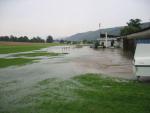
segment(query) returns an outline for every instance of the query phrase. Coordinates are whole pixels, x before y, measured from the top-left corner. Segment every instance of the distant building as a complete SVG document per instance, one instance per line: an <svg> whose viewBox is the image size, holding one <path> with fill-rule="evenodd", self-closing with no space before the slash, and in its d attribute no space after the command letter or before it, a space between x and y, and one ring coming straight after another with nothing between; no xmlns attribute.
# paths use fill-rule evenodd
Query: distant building
<svg viewBox="0 0 150 113"><path fill-rule="evenodd" d="M117 37L117 36L112 35L105 33L106 34L101 34L100 38L96 39L99 41L100 45L102 45L102 43L106 46L104 47L118 46Z"/></svg>

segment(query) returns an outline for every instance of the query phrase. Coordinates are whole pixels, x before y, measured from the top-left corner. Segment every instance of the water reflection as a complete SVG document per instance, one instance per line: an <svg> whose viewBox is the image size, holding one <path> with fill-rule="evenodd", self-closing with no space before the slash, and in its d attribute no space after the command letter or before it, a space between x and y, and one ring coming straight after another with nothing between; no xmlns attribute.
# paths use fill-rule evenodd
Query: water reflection
<svg viewBox="0 0 150 113"><path fill-rule="evenodd" d="M74 63L74 68L76 68L76 73L81 72L85 73L89 72L98 73L102 73L107 74L111 76L114 76L132 79L134 76L132 69L132 58L122 51L122 49L113 49L115 48L105 49L102 48L98 49L94 49L87 47L89 46L84 46L83 48L69 47L65 51L65 52L69 53L69 54L61 59L69 62ZM63 47L50 47L52 48L48 48L47 51L60 52L62 52L61 51ZM68 64L64 64L65 67Z"/></svg>
<svg viewBox="0 0 150 113"><path fill-rule="evenodd" d="M69 53L62 56L51 58L39 57L42 59L37 63L29 64L29 65L4 68L5 69L0 69L0 79L7 80L15 80L17 79L29 82L33 82L52 77L70 78L70 77L81 74L88 73L101 73L109 75L109 76L126 78L129 79L133 79L134 75L132 69L132 60L123 55L121 49L101 49L95 50L87 46L81 48L77 48L73 46L67 47L61 46L57 46L55 47L51 47L40 50L40 51L55 52L60 52L60 53L64 52Z"/></svg>

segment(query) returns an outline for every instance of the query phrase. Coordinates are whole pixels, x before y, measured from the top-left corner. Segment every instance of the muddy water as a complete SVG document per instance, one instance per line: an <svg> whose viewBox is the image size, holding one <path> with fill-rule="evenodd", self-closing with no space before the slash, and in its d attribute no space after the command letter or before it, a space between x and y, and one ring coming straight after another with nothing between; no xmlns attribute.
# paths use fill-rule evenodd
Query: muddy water
<svg viewBox="0 0 150 113"><path fill-rule="evenodd" d="M128 58L124 56L121 49L104 49L94 50L88 47L78 48L71 47L67 48L65 48L61 46L56 46L58 47L51 47L43 49L41 51L69 53L64 55L51 58L45 57L39 57L41 58L38 63L35 63L23 66L16 66L5 68L0 69L0 80L8 81L11 80L22 80L24 81L39 80L51 77L55 77L68 78L79 74L86 73L102 73L106 74L110 76L114 76L131 79L134 78L132 70L132 61Z"/></svg>
<svg viewBox="0 0 150 113"><path fill-rule="evenodd" d="M67 79L74 76L81 74L88 73L101 73L109 75L107 76L119 77L127 79L134 79L131 60L124 56L121 50L119 49L104 49L94 50L88 47L79 48L71 47L65 48L61 46L56 46L58 47L51 47L43 49L41 50L44 51L53 52L68 53L70 54L67 54L51 58L47 57L40 57L40 58L39 62L22 66L14 66L6 68L1 68L0 71L0 109L8 109L8 107L12 109L18 106L15 102L21 100L21 98L36 92L38 92L34 87L37 83L37 82L50 78L56 78ZM1 55L0 57L11 57L11 54L7 55Z"/></svg>

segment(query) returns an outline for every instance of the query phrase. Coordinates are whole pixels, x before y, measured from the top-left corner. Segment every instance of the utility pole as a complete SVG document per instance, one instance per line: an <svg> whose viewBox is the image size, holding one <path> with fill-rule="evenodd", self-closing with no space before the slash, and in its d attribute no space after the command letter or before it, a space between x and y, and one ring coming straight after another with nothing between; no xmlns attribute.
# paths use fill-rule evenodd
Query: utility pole
<svg viewBox="0 0 150 113"><path fill-rule="evenodd" d="M107 32L105 32L105 45L107 49L107 40L108 36L107 38Z"/></svg>
<svg viewBox="0 0 150 113"><path fill-rule="evenodd" d="M99 27L100 37L101 39L101 33L100 26L101 28L101 23L99 23Z"/></svg>

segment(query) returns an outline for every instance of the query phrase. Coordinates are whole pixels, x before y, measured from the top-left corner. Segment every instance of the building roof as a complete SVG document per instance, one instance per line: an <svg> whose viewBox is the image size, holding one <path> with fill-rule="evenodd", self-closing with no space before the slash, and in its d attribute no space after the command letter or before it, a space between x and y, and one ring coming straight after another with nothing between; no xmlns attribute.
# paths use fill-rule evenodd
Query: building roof
<svg viewBox="0 0 150 113"><path fill-rule="evenodd" d="M150 27L143 29L140 31L126 36L121 36L121 38L135 39L140 38L150 38Z"/></svg>

